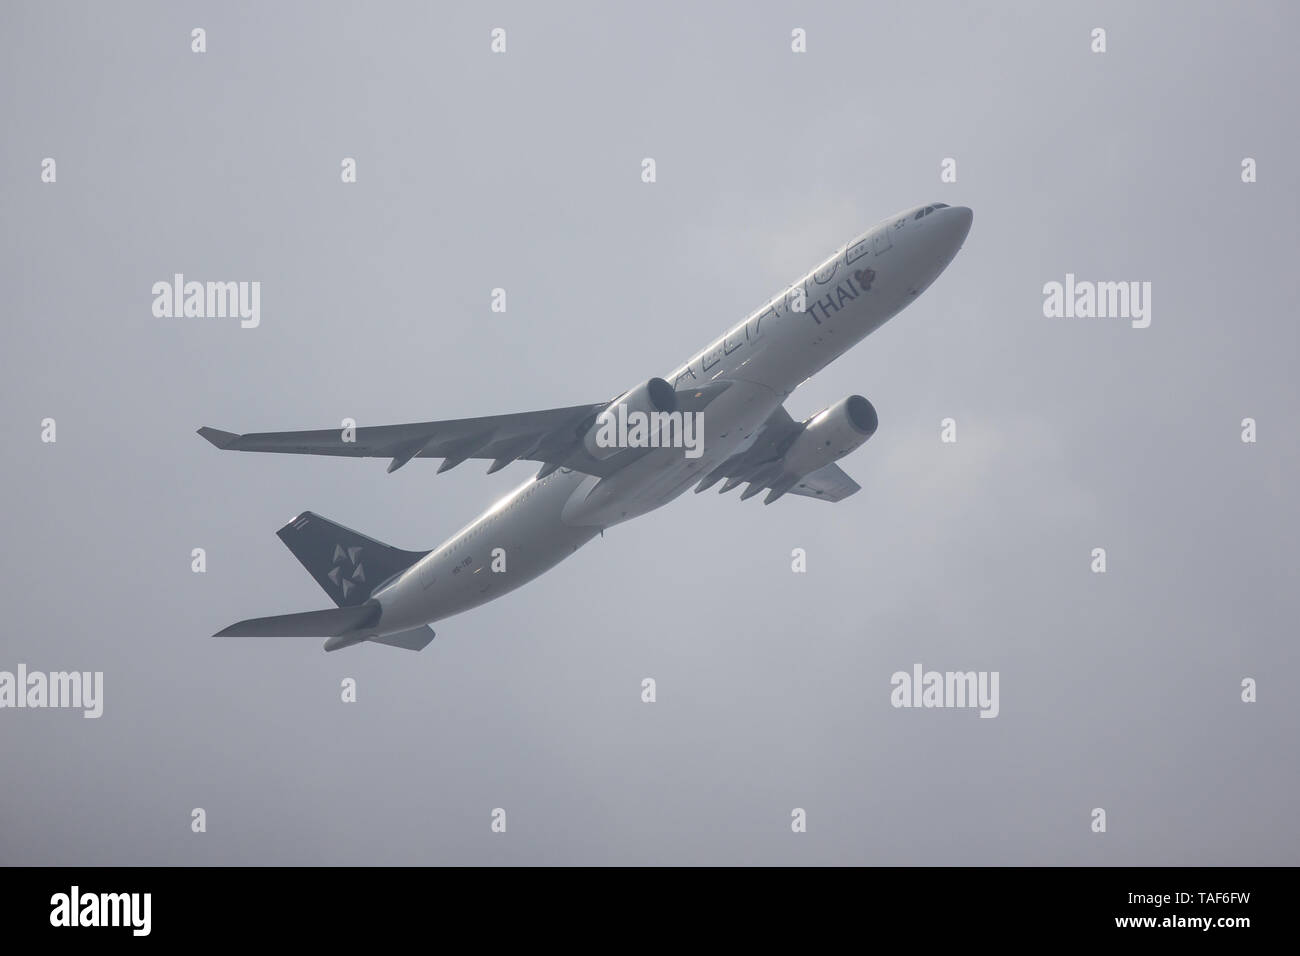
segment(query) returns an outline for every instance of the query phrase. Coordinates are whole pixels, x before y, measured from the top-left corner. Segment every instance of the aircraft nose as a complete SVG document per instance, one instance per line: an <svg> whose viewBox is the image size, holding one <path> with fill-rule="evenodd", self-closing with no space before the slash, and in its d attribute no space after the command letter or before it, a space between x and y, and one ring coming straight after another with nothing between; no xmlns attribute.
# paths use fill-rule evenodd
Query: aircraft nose
<svg viewBox="0 0 1300 956"><path fill-rule="evenodd" d="M973 220L973 213L970 208L962 206L950 207L939 211L944 229L955 248L960 248L970 230Z"/></svg>
<svg viewBox="0 0 1300 956"><path fill-rule="evenodd" d="M915 273L908 278L907 293L914 296L925 290L953 260L964 243L973 222L973 212L967 207L950 207L937 204L930 211L922 216L920 228L913 233Z"/></svg>
<svg viewBox="0 0 1300 956"><path fill-rule="evenodd" d="M969 207L958 207L937 208L932 215L926 217L923 223L927 249L938 263L940 269L945 268L954 258L962 246L970 230L973 220L973 214Z"/></svg>

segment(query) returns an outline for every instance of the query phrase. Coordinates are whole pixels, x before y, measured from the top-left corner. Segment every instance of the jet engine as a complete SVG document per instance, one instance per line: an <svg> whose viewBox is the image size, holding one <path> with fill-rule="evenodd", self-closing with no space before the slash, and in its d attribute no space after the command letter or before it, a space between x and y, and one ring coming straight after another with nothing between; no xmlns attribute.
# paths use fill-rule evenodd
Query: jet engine
<svg viewBox="0 0 1300 956"><path fill-rule="evenodd" d="M878 426L877 413L869 401L860 395L851 395L810 418L783 456L787 473L803 476L840 459L858 447L874 434Z"/></svg>
<svg viewBox="0 0 1300 956"><path fill-rule="evenodd" d="M613 456L623 449L618 444L602 445L596 440L607 418L611 420L616 435L620 420L619 406L626 406L626 414L637 412L645 414L676 412L678 408L677 393L665 379L655 377L615 399L595 418L594 422L587 430L583 439L584 449L595 459L602 460Z"/></svg>

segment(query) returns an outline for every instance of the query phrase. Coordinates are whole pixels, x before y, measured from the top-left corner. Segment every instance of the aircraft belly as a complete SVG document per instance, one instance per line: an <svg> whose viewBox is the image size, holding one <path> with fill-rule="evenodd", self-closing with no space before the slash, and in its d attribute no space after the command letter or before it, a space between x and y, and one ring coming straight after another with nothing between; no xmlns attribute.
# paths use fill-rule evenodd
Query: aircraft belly
<svg viewBox="0 0 1300 956"><path fill-rule="evenodd" d="M563 560L600 532L598 528L572 527L562 521L559 514L571 490L586 476L576 473L558 472L530 486L532 493L514 507L486 517L478 531L471 534L463 544L442 547L426 558L428 567L415 566L397 586L379 597L384 610L379 624L384 633L403 630L413 621L420 623L436 621L486 603L533 580Z"/></svg>
<svg viewBox="0 0 1300 956"><path fill-rule="evenodd" d="M781 397L770 387L739 379L702 412L704 432L699 457L689 458L683 448L654 449L610 477L601 479L589 475L576 486L563 506L561 517L566 524L577 527L607 528L661 507L678 496L749 441L780 403Z"/></svg>

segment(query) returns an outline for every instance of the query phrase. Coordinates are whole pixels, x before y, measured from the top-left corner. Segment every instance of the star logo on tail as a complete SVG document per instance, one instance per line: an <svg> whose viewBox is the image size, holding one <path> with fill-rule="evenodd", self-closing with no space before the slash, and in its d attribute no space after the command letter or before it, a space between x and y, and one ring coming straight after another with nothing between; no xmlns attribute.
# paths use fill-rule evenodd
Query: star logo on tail
<svg viewBox="0 0 1300 956"><path fill-rule="evenodd" d="M340 544L336 544L334 550L332 559L334 566L327 575L334 585L341 587L343 598L347 599L354 588L366 582L363 564L361 562L362 547L358 546L345 548Z"/></svg>

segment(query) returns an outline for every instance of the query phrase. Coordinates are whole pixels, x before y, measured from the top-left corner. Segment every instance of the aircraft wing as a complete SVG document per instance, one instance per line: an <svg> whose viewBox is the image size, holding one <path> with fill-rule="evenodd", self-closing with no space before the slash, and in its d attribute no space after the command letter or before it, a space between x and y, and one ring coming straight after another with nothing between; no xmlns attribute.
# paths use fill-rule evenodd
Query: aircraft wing
<svg viewBox="0 0 1300 956"><path fill-rule="evenodd" d="M238 434L204 426L197 433L222 450L229 450L391 459L387 471L393 472L415 458L443 458L439 474L471 458L491 460L490 474L519 459L543 462L542 476L562 466L600 477L612 475L648 450L643 448L629 448L601 461L592 457L583 448L583 438L608 402L501 415L419 423L356 427L346 442L343 428ZM679 409L698 412L731 384L718 383L678 393Z"/></svg>
<svg viewBox="0 0 1300 956"><path fill-rule="evenodd" d="M803 477L789 489L789 493L835 502L839 501L859 491L861 486L836 464L832 463Z"/></svg>
<svg viewBox="0 0 1300 956"><path fill-rule="evenodd" d="M793 475L786 469L784 455L804 427L803 423L794 421L782 405L769 416L753 443L745 450L732 456L708 474L695 489L697 493L706 489L721 479L727 479L719 491L725 493L746 482L748 486L741 496L742 501L768 488L764 503L769 504L788 493L834 502L839 501L859 491L861 487L834 462L804 475Z"/></svg>

